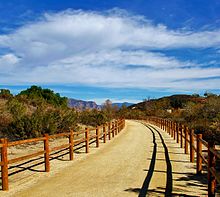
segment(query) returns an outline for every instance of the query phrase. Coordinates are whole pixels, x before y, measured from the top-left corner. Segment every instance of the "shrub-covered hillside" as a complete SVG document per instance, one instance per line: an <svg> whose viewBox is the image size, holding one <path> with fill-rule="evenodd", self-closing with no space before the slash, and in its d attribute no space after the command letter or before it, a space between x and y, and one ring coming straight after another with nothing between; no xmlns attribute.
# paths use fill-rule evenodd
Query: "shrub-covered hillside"
<svg viewBox="0 0 220 197"><path fill-rule="evenodd" d="M196 95L175 95L158 99L146 100L142 102L132 106L125 113L127 117L137 118L141 118L148 116L154 116L171 119L172 120L183 123L189 127L196 129L197 132L202 132L206 138L216 138L219 142L220 136L220 96L210 93L205 93L203 97Z"/></svg>
<svg viewBox="0 0 220 197"><path fill-rule="evenodd" d="M49 89L44 89L40 87L36 86L32 86L26 90L22 91L17 95L13 96L10 91L4 89L0 90L0 131L1 137L5 136L10 138L10 140L32 138L41 136L45 133L53 134L61 132L67 131L71 128L77 129L79 123L92 126L100 125L110 120L115 117L115 114L111 108L109 109L108 103L104 106L102 111L94 110L89 110L81 112L78 112L74 109L68 108L67 103L67 98L63 97Z"/></svg>

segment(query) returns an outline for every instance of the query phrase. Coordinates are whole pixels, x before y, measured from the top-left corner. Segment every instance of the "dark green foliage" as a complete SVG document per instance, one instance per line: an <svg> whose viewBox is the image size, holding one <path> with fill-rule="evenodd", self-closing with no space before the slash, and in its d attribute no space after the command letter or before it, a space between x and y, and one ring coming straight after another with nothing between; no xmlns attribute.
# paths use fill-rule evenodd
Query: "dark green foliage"
<svg viewBox="0 0 220 197"><path fill-rule="evenodd" d="M205 103L201 103L197 104L193 103L188 103L185 109L180 115L180 116L184 118L185 122L189 127L194 128L198 131L202 133L204 133L205 138L212 138L215 136L219 136L220 132L220 98L218 97L213 95L208 97L207 98Z"/></svg>
<svg viewBox="0 0 220 197"><path fill-rule="evenodd" d="M129 107L123 106L122 106L117 113L117 117L119 118L134 119L145 119L146 115L146 112L135 108L131 109L127 108Z"/></svg>
<svg viewBox="0 0 220 197"><path fill-rule="evenodd" d="M42 136L44 133L53 134L61 132L70 131L68 130L72 127L76 128L77 119L77 115L75 111L70 109L65 111L58 109L53 109L47 110L41 109L37 109L31 116L29 115L25 115L19 119L15 119L9 126L7 129L7 131L10 137L14 139L23 139L37 137Z"/></svg>
<svg viewBox="0 0 220 197"><path fill-rule="evenodd" d="M10 90L6 89L0 89L0 98L7 99L14 97L13 96L10 92Z"/></svg>
<svg viewBox="0 0 220 197"><path fill-rule="evenodd" d="M70 127L76 128L77 118L78 120L77 114L74 110L67 108L67 98L54 93L52 90L47 89L43 89L37 86L33 86L28 89L21 92L21 93L14 97L11 95L9 90L1 90L0 97L3 98L7 98L6 104L5 104L7 111L5 109L1 114L1 116L4 120L4 124L0 124L0 132L6 135L12 139L23 139L42 136L45 133L53 134L61 132L68 131Z"/></svg>
<svg viewBox="0 0 220 197"><path fill-rule="evenodd" d="M123 118L127 117L129 112L129 109L125 106L127 105L122 105L122 106L119 110L117 114L119 116L117 117Z"/></svg>
<svg viewBox="0 0 220 197"><path fill-rule="evenodd" d="M67 98L65 97L61 97L58 93L54 93L52 90L48 89L43 89L40 87L36 86L32 86L26 90L19 92L21 93L17 95L19 96L17 97L26 96L27 99L32 100L33 104L37 105L43 102L46 102L55 106L58 106L67 107Z"/></svg>
<svg viewBox="0 0 220 197"><path fill-rule="evenodd" d="M79 115L79 122L82 124L93 126L98 126L103 124L107 122L108 121L108 117L106 115L103 111L99 111L95 109L90 111L88 110L86 111L82 111Z"/></svg>
<svg viewBox="0 0 220 197"><path fill-rule="evenodd" d="M172 98L170 102L171 107L175 109L182 108L183 107L183 103L182 99L178 98Z"/></svg>
<svg viewBox="0 0 220 197"><path fill-rule="evenodd" d="M26 112L26 108L24 104L22 102L18 101L19 100L15 98L11 98L11 100L10 98L6 104L9 111L12 115L15 120L17 120L21 118L25 113Z"/></svg>

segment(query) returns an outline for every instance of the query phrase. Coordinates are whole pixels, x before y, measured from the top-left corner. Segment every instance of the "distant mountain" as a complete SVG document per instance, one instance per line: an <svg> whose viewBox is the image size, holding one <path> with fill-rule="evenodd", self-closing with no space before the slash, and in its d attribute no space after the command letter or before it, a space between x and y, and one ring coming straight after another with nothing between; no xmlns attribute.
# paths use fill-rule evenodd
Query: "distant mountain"
<svg viewBox="0 0 220 197"><path fill-rule="evenodd" d="M94 109L98 109L102 108L93 101L86 101L74 99L70 98L69 100L68 98L68 106L72 108L78 109L79 110Z"/></svg>
<svg viewBox="0 0 220 197"><path fill-rule="evenodd" d="M79 110L94 109L101 109L102 107L102 105L99 105L97 104L93 101L86 101L74 99L70 98L69 100L68 98L68 106L72 108L78 109ZM127 108L128 107L130 106L135 104L132 103L125 102L121 103L112 103L112 106L118 106L116 107L121 108L124 104Z"/></svg>
<svg viewBox="0 0 220 197"><path fill-rule="evenodd" d="M112 106L116 106L120 108L124 105L124 106L128 107L132 105L134 105L134 103L122 102L124 103L112 103Z"/></svg>

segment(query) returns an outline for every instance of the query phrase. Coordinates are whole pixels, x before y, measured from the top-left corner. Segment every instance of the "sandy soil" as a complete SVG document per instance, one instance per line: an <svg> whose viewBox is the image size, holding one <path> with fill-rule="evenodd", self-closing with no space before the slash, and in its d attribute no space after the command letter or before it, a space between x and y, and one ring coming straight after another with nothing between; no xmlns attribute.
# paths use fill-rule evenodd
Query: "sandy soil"
<svg viewBox="0 0 220 197"><path fill-rule="evenodd" d="M195 175L195 165L189 162L189 155L184 155L184 150L179 148L179 145L174 142L168 134L157 128L148 125L147 127L140 123L133 121L126 121L126 128L112 140L104 144L102 142L100 148L93 147L90 154L84 154L82 150L75 155L76 157L74 161L68 161L68 155L60 159L54 159L51 163L51 172L49 173L32 171L33 169L10 176L10 192L0 192L0 196L17 196L21 197L30 196L54 196L52 197L68 196L85 197L118 196L182 196L186 195L191 196L206 196L207 192L206 177L202 176L199 177ZM43 168L41 165L41 171Z"/></svg>

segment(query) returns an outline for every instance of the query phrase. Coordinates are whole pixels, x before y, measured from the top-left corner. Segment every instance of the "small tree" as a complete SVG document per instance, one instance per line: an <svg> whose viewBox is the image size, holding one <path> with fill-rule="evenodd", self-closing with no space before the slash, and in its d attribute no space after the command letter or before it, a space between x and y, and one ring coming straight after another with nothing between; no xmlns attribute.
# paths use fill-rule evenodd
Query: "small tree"
<svg viewBox="0 0 220 197"><path fill-rule="evenodd" d="M111 100L107 99L103 105L102 110L107 118L108 121L110 121L114 118L116 118L116 114L119 109L118 110L118 106L114 105L116 106L113 106Z"/></svg>
<svg viewBox="0 0 220 197"><path fill-rule="evenodd" d="M14 97L13 96L10 92L10 90L6 89L0 89L0 98L7 99Z"/></svg>

